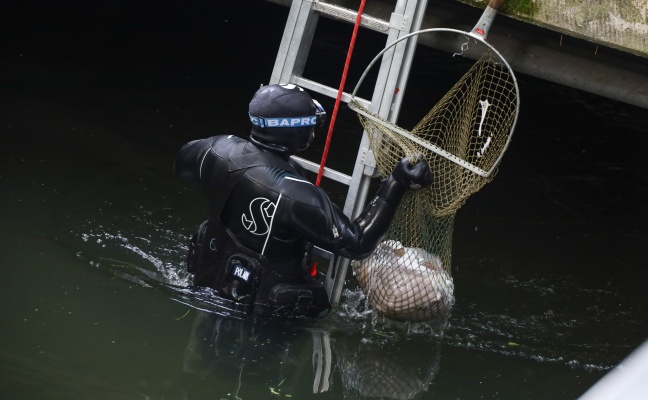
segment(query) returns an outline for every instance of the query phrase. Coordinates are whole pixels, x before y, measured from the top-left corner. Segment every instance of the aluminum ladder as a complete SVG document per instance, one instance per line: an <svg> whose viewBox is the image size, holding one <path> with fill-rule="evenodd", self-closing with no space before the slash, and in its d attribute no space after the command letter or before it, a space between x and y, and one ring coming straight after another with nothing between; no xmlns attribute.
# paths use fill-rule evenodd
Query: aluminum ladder
<svg viewBox="0 0 648 400"><path fill-rule="evenodd" d="M324 85L303 76L304 69L320 15L354 23L357 16L357 11L319 0L293 0L269 84L284 83L292 83L314 92L333 98L337 97L338 89ZM358 102L371 111L392 122L396 123L415 50L417 34L410 39L402 42L385 53L382 59L371 100L356 98ZM364 208L371 179L374 175L376 164L370 149L367 134L363 132L352 176L325 167L323 176L349 186L343 211L351 219L355 218ZM387 34L386 45L412 32L419 30L428 0L397 0L389 21L363 14L360 26ZM329 252L316 248L316 254L330 260L324 283L332 305L336 306L341 295L349 263L348 259L340 258L335 260ZM292 157L307 170L317 173L319 169L319 163L296 157ZM348 103L351 94L344 92L341 101Z"/></svg>

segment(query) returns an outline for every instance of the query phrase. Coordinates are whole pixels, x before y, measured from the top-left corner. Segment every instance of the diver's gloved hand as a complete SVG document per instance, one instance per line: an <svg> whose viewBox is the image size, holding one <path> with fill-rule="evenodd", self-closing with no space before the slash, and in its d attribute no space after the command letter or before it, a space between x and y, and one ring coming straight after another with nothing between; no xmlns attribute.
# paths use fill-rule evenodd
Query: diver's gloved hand
<svg viewBox="0 0 648 400"><path fill-rule="evenodd" d="M393 170L391 175L395 180L406 188L416 190L431 185L433 181L433 175L426 161L419 157L420 161L416 162L412 164L408 157L404 157L396 166Z"/></svg>
<svg viewBox="0 0 648 400"><path fill-rule="evenodd" d="M390 175L381 184L377 191L375 196L367 205L362 212L353 222L352 234L347 234L343 232L340 236L339 243L340 248L351 248L354 241L353 258L360 259L368 257L382 239L389 228L403 197L408 190L420 188L431 185L433 181L433 175L427 163L419 155L412 158L421 161L412 163L407 157L402 159L395 167Z"/></svg>

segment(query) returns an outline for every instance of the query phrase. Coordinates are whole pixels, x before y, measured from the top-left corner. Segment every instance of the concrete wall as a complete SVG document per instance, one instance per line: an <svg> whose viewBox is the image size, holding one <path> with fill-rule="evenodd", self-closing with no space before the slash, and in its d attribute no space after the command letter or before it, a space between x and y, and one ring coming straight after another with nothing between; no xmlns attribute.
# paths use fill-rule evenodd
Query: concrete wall
<svg viewBox="0 0 648 400"><path fill-rule="evenodd" d="M648 57L648 0L507 0L501 13L536 25L630 53L644 57ZM482 8L487 4L488 0L457 0Z"/></svg>
<svg viewBox="0 0 648 400"><path fill-rule="evenodd" d="M648 0L505 0L505 4L488 35L488 41L499 50L515 71L648 109ZM427 10L421 28L443 27L469 31L477 21L488 0L428 0ZM366 3L365 14L389 21L396 0L370 0ZM353 10L358 8L360 0L324 0ZM266 0L289 7L293 0ZM437 47L421 36L418 43Z"/></svg>

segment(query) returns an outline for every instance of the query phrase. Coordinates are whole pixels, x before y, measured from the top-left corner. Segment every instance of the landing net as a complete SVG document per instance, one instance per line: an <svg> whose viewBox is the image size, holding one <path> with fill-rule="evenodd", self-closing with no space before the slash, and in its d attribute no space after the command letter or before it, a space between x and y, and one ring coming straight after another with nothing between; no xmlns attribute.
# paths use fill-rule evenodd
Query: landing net
<svg viewBox="0 0 648 400"><path fill-rule="evenodd" d="M392 123L369 111L352 99L349 105L356 112L368 135L380 175L385 179L404 156L415 158L421 155L428 162L435 179L431 187L407 193L384 240L370 258L352 264L355 275L373 307L383 315L398 320L423 321L445 316L449 313L454 303L454 285L451 275L452 236L455 213L469 197L492 179L509 142L517 119L519 104L517 83L512 70L496 50L483 40L470 37L464 32L459 32L462 36L485 48L469 69L413 129L407 130Z"/></svg>

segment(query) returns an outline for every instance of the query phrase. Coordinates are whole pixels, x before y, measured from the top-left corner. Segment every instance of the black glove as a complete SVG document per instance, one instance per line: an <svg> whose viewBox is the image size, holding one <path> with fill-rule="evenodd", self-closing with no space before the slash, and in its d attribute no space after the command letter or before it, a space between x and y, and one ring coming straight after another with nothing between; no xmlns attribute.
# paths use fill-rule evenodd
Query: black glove
<svg viewBox="0 0 648 400"><path fill-rule="evenodd" d="M408 189L419 189L431 185L433 181L433 175L426 161L422 160L413 165L408 158L404 157L396 166L392 172L392 177L399 183Z"/></svg>
<svg viewBox="0 0 648 400"><path fill-rule="evenodd" d="M352 233L342 233L339 242L340 254L346 257L359 259L367 257L374 250L389 228L398 207L404 195L408 189L415 189L430 185L433 180L433 176L427 163L420 157L415 158L422 160L412 165L408 158L403 158L394 169L388 178L383 181L375 196L368 204L358 218L354 219Z"/></svg>

